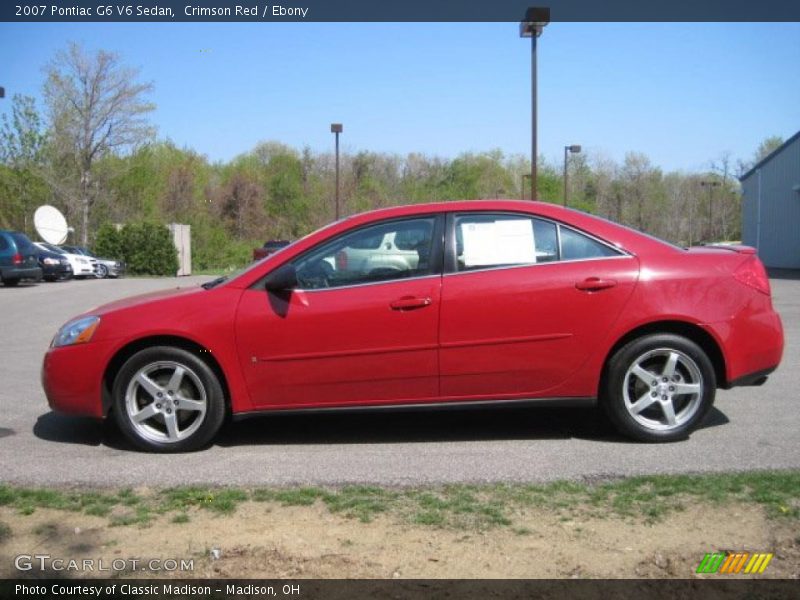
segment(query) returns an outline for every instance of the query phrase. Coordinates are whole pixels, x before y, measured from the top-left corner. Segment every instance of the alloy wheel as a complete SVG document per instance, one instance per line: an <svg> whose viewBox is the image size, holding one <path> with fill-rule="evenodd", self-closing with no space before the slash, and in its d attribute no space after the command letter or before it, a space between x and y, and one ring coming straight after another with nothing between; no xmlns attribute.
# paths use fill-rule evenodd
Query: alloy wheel
<svg viewBox="0 0 800 600"><path fill-rule="evenodd" d="M628 369L623 379L623 397L625 407L632 418L640 425L652 430L667 431L679 428L693 417L701 407L704 385L701 370L695 361L684 352L671 348L658 348L644 353L637 357Z"/></svg>
<svg viewBox="0 0 800 600"><path fill-rule="evenodd" d="M125 394L125 409L131 425L138 435L152 441L162 443L175 443L188 438L200 428L206 414L208 403L206 391L198 375L187 365L172 361L161 361L150 363L139 369L129 381Z"/></svg>

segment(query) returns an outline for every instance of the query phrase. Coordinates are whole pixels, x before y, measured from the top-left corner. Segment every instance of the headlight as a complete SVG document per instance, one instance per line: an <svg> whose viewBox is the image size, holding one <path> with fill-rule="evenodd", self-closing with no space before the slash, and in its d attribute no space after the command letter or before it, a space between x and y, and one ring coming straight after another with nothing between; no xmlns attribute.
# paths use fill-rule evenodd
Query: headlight
<svg viewBox="0 0 800 600"><path fill-rule="evenodd" d="M64 325L58 332L54 338L52 343L52 347L58 347L89 342L92 338L100 322L100 318L96 316L89 316L73 320Z"/></svg>
<svg viewBox="0 0 800 600"><path fill-rule="evenodd" d="M48 258L44 258L42 262L46 265L56 265L60 264L60 259Z"/></svg>

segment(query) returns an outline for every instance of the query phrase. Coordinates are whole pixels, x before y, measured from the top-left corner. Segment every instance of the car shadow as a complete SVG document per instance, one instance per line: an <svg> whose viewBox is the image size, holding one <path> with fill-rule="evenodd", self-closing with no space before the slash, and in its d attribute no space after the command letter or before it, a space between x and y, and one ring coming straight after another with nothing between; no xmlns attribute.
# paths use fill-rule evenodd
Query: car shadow
<svg viewBox="0 0 800 600"><path fill-rule="evenodd" d="M128 450L134 447L127 441L111 419L102 421L93 418L62 415L54 412L49 412L39 416L33 428L33 432L36 437L43 440L52 442L93 446L104 446L116 449L123 449Z"/></svg>
<svg viewBox="0 0 800 600"><path fill-rule="evenodd" d="M597 442L624 443L637 443L617 433L598 408L512 408L429 410L394 412L333 413L325 414L281 414L261 415L227 422L215 439L215 446L226 447L268 445L336 444L349 445L362 444L427 443L461 441L491 441L580 439ZM32 431L41 440L59 443L104 446L119 450L134 450L134 446L124 437L111 418L101 422L96 419L66 416L51 412L39 417ZM728 424L729 418L714 406L699 429Z"/></svg>

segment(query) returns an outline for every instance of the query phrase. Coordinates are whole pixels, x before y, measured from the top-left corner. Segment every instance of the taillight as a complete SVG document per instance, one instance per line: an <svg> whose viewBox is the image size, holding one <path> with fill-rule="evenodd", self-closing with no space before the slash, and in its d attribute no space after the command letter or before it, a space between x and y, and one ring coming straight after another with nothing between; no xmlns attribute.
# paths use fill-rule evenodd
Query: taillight
<svg viewBox="0 0 800 600"><path fill-rule="evenodd" d="M343 250L340 251L335 254L335 261L336 269L340 271L347 269L348 263L348 258L346 252Z"/></svg>
<svg viewBox="0 0 800 600"><path fill-rule="evenodd" d="M735 270L734 276L737 281L766 295L771 295L769 280L765 268L759 259L754 257L746 261Z"/></svg>
<svg viewBox="0 0 800 600"><path fill-rule="evenodd" d="M12 261L14 265L19 265L23 264L23 258L21 254L20 253L16 253L13 257Z"/></svg>

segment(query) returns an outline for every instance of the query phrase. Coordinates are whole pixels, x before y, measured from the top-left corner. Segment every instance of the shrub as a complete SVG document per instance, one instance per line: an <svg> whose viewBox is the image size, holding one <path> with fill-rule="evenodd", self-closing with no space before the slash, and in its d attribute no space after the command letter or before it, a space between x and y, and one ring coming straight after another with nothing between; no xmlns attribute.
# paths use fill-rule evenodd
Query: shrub
<svg viewBox="0 0 800 600"><path fill-rule="evenodd" d="M132 274L161 275L175 275L178 269L177 252L169 229L165 225L148 222L137 222L123 226L119 231L112 224L104 224L97 231L94 247L96 254L101 257L124 260L127 265L127 270Z"/></svg>
<svg viewBox="0 0 800 600"><path fill-rule="evenodd" d="M122 245L122 238L120 233L115 226L109 223L104 223L98 230L95 236L94 250L96 255L101 257L115 259L122 259L124 255L124 251Z"/></svg>

